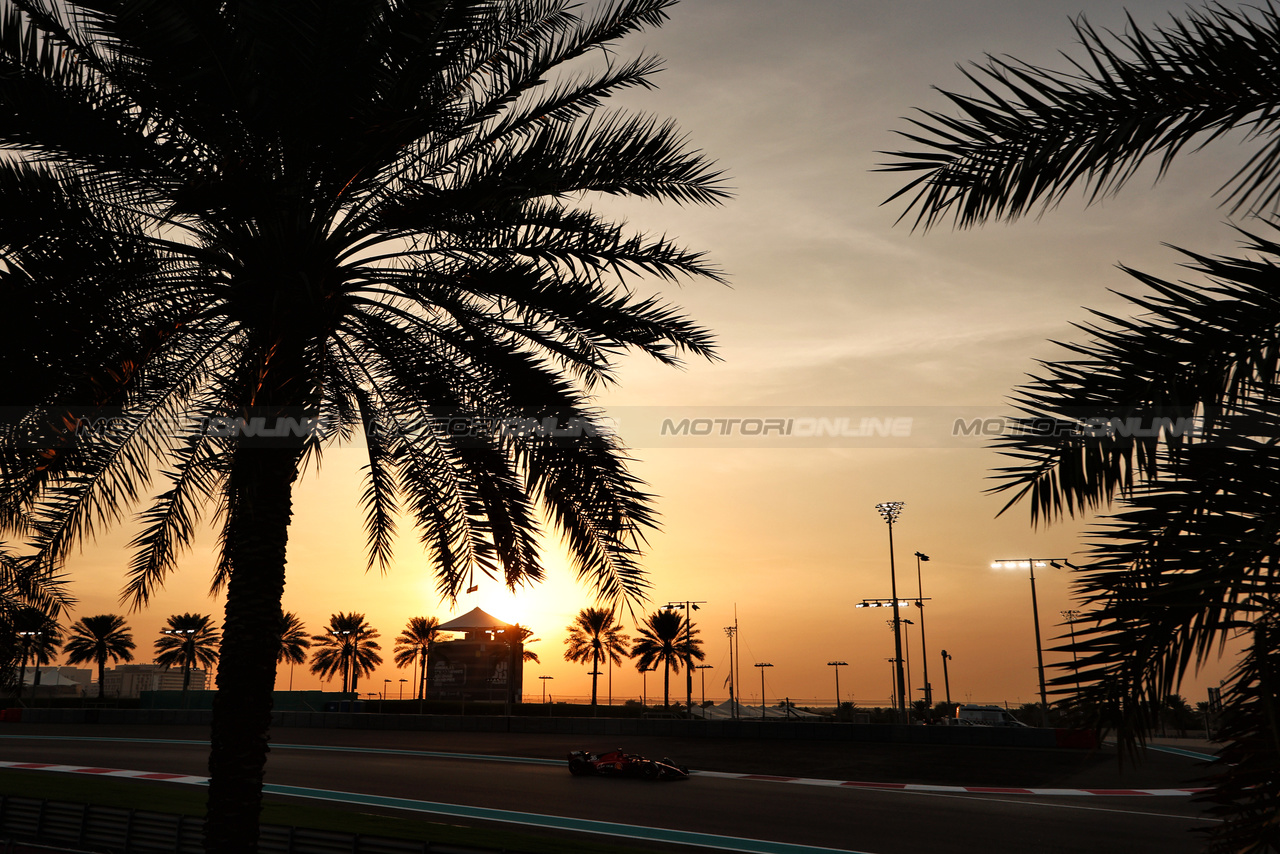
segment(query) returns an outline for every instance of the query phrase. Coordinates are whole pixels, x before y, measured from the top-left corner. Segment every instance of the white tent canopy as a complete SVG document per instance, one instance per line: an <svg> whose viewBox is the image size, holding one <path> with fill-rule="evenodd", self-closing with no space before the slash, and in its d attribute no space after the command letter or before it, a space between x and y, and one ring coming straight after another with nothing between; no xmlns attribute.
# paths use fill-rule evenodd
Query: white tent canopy
<svg viewBox="0 0 1280 854"><path fill-rule="evenodd" d="M514 626L497 618L478 607L467 613L438 626L438 630L461 632L465 631L486 630L508 629Z"/></svg>

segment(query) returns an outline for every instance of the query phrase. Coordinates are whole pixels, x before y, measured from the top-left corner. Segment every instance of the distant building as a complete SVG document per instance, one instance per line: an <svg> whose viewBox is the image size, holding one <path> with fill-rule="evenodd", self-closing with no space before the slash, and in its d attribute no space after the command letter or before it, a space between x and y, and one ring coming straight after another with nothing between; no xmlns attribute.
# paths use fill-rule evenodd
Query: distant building
<svg viewBox="0 0 1280 854"><path fill-rule="evenodd" d="M177 667L166 668L157 664L124 664L105 671L104 696L108 698L138 698L143 691L181 691L183 686L183 671ZM203 669L193 668L190 672L189 690L198 691L205 689L207 674Z"/></svg>

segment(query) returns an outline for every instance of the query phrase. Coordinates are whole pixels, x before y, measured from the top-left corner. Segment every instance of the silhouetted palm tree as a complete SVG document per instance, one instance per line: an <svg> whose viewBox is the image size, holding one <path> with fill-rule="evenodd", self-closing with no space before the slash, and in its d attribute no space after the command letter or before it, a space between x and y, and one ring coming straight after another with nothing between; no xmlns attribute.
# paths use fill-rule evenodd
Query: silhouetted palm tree
<svg viewBox="0 0 1280 854"><path fill-rule="evenodd" d="M16 679L16 699L21 702L24 691L27 662L34 662L38 673L38 668L51 662L62 641L61 629L57 622L40 609L32 606L19 606L0 621L0 632L3 636L3 644L13 650L12 657L18 664Z"/></svg>
<svg viewBox="0 0 1280 854"><path fill-rule="evenodd" d="M108 660L115 662L128 662L134 660L133 651L136 647L129 627L122 616L109 614L81 618L70 626L70 635L64 648L68 655L68 664L74 664L91 662L96 663L98 672L98 699L104 699L105 665Z"/></svg>
<svg viewBox="0 0 1280 854"><path fill-rule="evenodd" d="M0 20L0 110L6 117L0 164L0 251L5 315L28 318L12 370L36 405L7 440L2 521L12 529L39 517L34 544L43 567L60 565L77 538L148 494L147 475L163 471L169 482L145 516L127 593L140 605L171 569L211 502L222 525L218 584L226 584L225 636L213 722L207 831L211 850L251 851L260 803L292 492L304 462L363 425L369 459L364 500L371 563L387 567L398 513L405 510L420 530L447 598L478 568L515 585L543 577L538 519L543 511L564 534L576 568L604 599L641 599L647 584L636 556L654 512L617 439L602 428L591 397L625 351L640 350L666 363L712 354L710 336L659 300L636 292L636 278L719 277L703 257L664 238L631 233L585 205L592 194L711 204L725 196L717 174L671 122L599 110L604 98L649 84L657 59L617 60L614 45L628 34L663 23L672 0L604 0L582 19L570 1L458 0L226 3L164 0L83 4L68 0L37 14L10 9ZM557 79L563 64L574 62L576 77Z"/></svg>
<svg viewBox="0 0 1280 854"><path fill-rule="evenodd" d="M1275 415L1280 397L1280 241L1247 232L1241 257L1208 257L1185 251L1207 284L1164 281L1130 270L1150 291L1130 298L1139 319L1108 317L1084 329L1094 339L1045 367L1016 397L1021 430L999 441L1013 462L1001 471L1003 489L1028 502L1033 521L1105 509L1089 563L1075 585L1088 609L1076 624L1080 670L1054 680L1064 693L1084 681L1080 705L1117 729L1127 745L1139 745L1190 667L1218 654L1225 639L1245 635L1249 642L1224 692L1227 746L1220 751L1211 810L1224 820L1213 832L1218 851L1279 849L1280 697L1275 689L1275 662L1280 659L1280 581L1270 567L1280 524L1273 493L1280 473L1280 422ZM1039 204L1053 206L1072 187L1083 183L1094 199L1120 188L1143 162L1157 157L1162 171L1180 150L1245 127L1261 147L1224 186L1233 213L1274 215L1280 195L1280 95L1274 84L1275 57L1280 50L1280 16L1272 6L1236 11L1212 5L1153 33L1105 37L1081 21L1076 27L1089 56L1067 74L996 59L971 76L984 90L980 97L949 95L966 115L955 120L932 112L912 139L926 149L904 152L887 168L925 173L905 187L924 227L950 217L960 226L1023 215Z"/></svg>
<svg viewBox="0 0 1280 854"><path fill-rule="evenodd" d="M294 612L283 612L279 635L279 652L277 658L277 664L286 663L290 665L290 690L292 690L292 669L294 665L304 663L311 644L309 635L300 618Z"/></svg>
<svg viewBox="0 0 1280 854"><path fill-rule="evenodd" d="M637 670L651 670L662 664L664 671L664 708L669 706L669 680L672 669L678 673L685 662L691 659L700 661L705 659L705 653L701 650L702 642L698 638L699 630L691 626L679 611L668 609L660 609L647 617L638 629L639 635L631 650L631 657L637 659Z"/></svg>
<svg viewBox="0 0 1280 854"><path fill-rule="evenodd" d="M359 675L369 675L383 661L378 652L380 646L375 640L381 634L367 624L363 614L340 612L331 616L326 634L312 636L313 651L310 672L330 680L334 674L341 673L343 682L342 692L356 692Z"/></svg>
<svg viewBox="0 0 1280 854"><path fill-rule="evenodd" d="M23 655L22 636L18 635L16 624L30 609L55 621L71 603L62 576L50 572L15 554L0 543L0 689L13 690L26 675L21 674ZM0 472L3 472L4 459L0 459Z"/></svg>
<svg viewBox="0 0 1280 854"><path fill-rule="evenodd" d="M211 672L218 663L221 635L213 624L211 616L188 613L168 616L165 627L154 645L156 653L155 662L165 667L181 666L183 674L183 690L184 696L189 687L191 670L198 665Z"/></svg>
<svg viewBox="0 0 1280 854"><path fill-rule="evenodd" d="M431 646L441 638L442 634L438 629L439 621L437 617L419 617L411 617L405 628L395 641L393 661L398 668L414 665L417 667L417 699L425 699L425 687L429 670Z"/></svg>
<svg viewBox="0 0 1280 854"><path fill-rule="evenodd" d="M577 663L591 663L592 685L591 704L594 709L597 705L597 687L600 663L607 660L615 664L621 664L622 656L628 654L629 637L623 632L621 625L615 622L615 612L610 609L590 607L580 610L572 624L566 628L570 635L565 641L568 647L564 654L564 660Z"/></svg>
<svg viewBox="0 0 1280 854"><path fill-rule="evenodd" d="M523 645L540 642L540 638L531 637L535 631L519 624L514 624L511 630L503 634L514 638L516 643L522 645L521 656L523 662L532 662L540 665L540 660L536 652L528 649Z"/></svg>

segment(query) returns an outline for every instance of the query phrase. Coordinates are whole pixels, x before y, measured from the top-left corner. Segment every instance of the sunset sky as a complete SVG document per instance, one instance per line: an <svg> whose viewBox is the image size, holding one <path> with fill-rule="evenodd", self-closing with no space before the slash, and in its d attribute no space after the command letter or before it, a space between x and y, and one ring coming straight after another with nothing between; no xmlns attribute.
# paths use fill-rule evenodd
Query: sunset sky
<svg viewBox="0 0 1280 854"><path fill-rule="evenodd" d="M923 569L929 674L936 700L944 696L939 650L949 650L951 694L956 701L1030 703L1038 693L1028 573L992 571L993 558L1084 557L1080 522L1034 531L1021 505L996 518L1004 498L983 494L1001 458L976 438L950 435L955 422L1008 415L1003 402L1039 360L1064 356L1050 340L1080 340L1088 308L1128 313L1118 295L1138 287L1116 264L1175 278L1179 257L1166 243L1202 252L1229 252L1238 241L1211 195L1245 158L1233 141L1183 158L1161 184L1140 177L1116 198L1087 209L1078 193L1038 220L922 233L894 223L903 206L879 206L902 183L899 176L875 172L915 108L949 109L932 86L973 91L955 66L994 53L1065 69L1059 50L1080 57L1068 19L1081 12L1099 28L1123 29L1125 8L1145 28L1187 7L1159 2L844 0L685 0L665 28L624 41L622 54L655 51L667 60L658 91L627 94L622 105L676 119L696 145L720 163L736 196L722 207L692 209L608 200L598 205L646 231L663 232L707 253L728 273L730 287L700 281L664 294L718 335L722 360L677 371L633 358L622 367L620 384L601 397L657 499L664 529L652 535L648 557L653 607L684 599L705 601L695 617L707 650L707 697L725 698L729 624L741 629L743 700L758 703L763 661L766 698L830 703L835 695L831 659L849 662L839 675L842 698L865 706L888 704L893 639L883 610L855 610L861 599L890 596L887 528L874 508L879 501L907 502L894 534L900 595L916 595L916 550L932 557ZM439 601L422 547L406 536L389 574L366 573L359 497L360 448L332 449L298 488L284 604L317 632L335 610L361 611L380 632L387 662L394 637L414 615L456 616L476 606L535 630L541 664L525 668L525 695L539 696L543 674L553 698L589 696L589 668L562 661L564 628L590 600L550 544L548 582L512 596L491 580L453 606ZM222 603L207 597L214 538L206 536L148 610L129 615L144 662L165 616L187 611L221 615ZM69 565L80 603L72 617L118 611L130 531L123 527L87 546ZM791 436L661 436L661 422L688 418L790 419ZM1068 572L1044 568L1036 573L1046 647L1070 602ZM830 424L899 426L897 437L804 437L819 418ZM629 665L613 673L613 699L639 698L642 678ZM1227 671L1217 665L1183 687L1193 703ZM361 685L375 691L411 675L387 665ZM922 685L918 623L909 637L913 688ZM321 682L300 666L292 675L294 689L317 689Z"/></svg>

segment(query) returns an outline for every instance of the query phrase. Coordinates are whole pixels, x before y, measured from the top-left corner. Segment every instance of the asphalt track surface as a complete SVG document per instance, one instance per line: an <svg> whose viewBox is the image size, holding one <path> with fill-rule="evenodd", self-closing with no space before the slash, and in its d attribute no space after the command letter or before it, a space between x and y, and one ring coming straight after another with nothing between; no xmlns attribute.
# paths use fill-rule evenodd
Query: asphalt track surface
<svg viewBox="0 0 1280 854"><path fill-rule="evenodd" d="M481 807L876 854L1046 852L1196 852L1202 840L1190 830L1210 823L1190 796L1051 796L905 791L699 776L677 783L572 777L559 762L570 749L604 750L619 747L653 756L670 756L696 770L862 782L1073 789L1170 789L1196 785L1204 766L1188 756L1153 752L1138 766L1121 766L1110 748L1093 752L821 742L629 738L625 744L584 743L570 736L298 729L274 730L267 783ZM207 773L204 728L91 727L17 724L0 727L0 759L201 775ZM519 758L557 760L556 764L506 761ZM443 757L439 753L467 754L466 758Z"/></svg>

